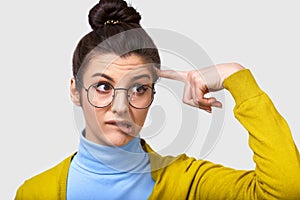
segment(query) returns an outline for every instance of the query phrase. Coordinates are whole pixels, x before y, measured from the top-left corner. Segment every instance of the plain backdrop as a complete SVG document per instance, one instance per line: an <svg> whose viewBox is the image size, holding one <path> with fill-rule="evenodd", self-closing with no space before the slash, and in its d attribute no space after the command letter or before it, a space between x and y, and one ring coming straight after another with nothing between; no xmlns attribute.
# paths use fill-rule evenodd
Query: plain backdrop
<svg viewBox="0 0 300 200"><path fill-rule="evenodd" d="M74 118L74 108L69 97L69 82L71 75L71 65L72 53L80 38L90 31L87 19L88 10L98 1L83 1L59 0L47 1L29 0L25 1L2 1L0 8L1 33L0 42L1 57L0 98L1 135L0 146L0 199L13 199L17 188L22 184L24 180L53 166L77 150L79 131ZM298 73L300 65L299 54L300 36L299 23L300 15L297 1L273 1L269 0L261 1L240 1L236 0L220 1L187 1L131 0L132 5L142 14L142 25L146 28L168 29L182 34L191 39L204 49L214 63L233 62L238 62L251 70L261 88L270 96L278 110L289 123L296 144L300 148L299 97L299 77ZM222 133L213 150L204 158L236 169L253 169L252 153L248 146L248 134L234 117L232 111L234 104L233 100L229 93L225 91L225 116L222 128ZM191 156L197 156L197 147L193 146L186 152ZM180 116L175 109L167 112L174 116ZM166 55L163 59L164 64L171 62ZM209 114L202 115L209 119ZM166 120L175 120L170 117Z"/></svg>

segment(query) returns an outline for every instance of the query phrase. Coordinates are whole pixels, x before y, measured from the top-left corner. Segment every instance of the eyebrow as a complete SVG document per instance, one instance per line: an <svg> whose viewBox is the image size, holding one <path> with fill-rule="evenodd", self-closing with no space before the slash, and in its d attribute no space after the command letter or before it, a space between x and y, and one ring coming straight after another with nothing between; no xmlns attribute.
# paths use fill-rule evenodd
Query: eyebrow
<svg viewBox="0 0 300 200"><path fill-rule="evenodd" d="M94 77L100 76L105 78L115 83L114 79L111 77L105 74L101 73L96 73L91 76Z"/></svg>
<svg viewBox="0 0 300 200"><path fill-rule="evenodd" d="M91 76L94 77L100 76L105 78L115 83L114 79L111 77L105 74L101 73L96 73ZM131 79L132 81L136 81L137 80L145 77L146 78L151 79L149 75L148 74L144 74L142 75L136 76Z"/></svg>
<svg viewBox="0 0 300 200"><path fill-rule="evenodd" d="M150 76L148 74L144 74L142 75L136 76L132 78L132 81L134 81L145 77L149 79L150 79Z"/></svg>

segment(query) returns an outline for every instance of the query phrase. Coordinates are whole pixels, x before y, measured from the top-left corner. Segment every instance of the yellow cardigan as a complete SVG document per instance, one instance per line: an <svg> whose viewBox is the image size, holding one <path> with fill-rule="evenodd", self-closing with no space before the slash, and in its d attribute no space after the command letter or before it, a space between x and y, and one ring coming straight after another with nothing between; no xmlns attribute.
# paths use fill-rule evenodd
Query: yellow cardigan
<svg viewBox="0 0 300 200"><path fill-rule="evenodd" d="M277 111L270 99L258 86L249 70L245 69L234 74L227 78L224 82L224 87L229 90L236 102L234 109L235 116L240 122L249 132L249 144L254 153L253 158L256 164L255 170L237 170L229 168L203 160L196 160L183 154L176 157L162 157L156 153L142 140L141 141L144 150L149 153L152 172L152 176L156 183L149 199L168 200L202 199L221 200L226 199L231 200L235 199L239 200L274 199L286 200L291 199L300 200L300 156L291 134L287 123ZM15 199L19 200L57 199L66 200L66 187L68 170L73 156L72 155L54 167L26 181L18 190Z"/></svg>

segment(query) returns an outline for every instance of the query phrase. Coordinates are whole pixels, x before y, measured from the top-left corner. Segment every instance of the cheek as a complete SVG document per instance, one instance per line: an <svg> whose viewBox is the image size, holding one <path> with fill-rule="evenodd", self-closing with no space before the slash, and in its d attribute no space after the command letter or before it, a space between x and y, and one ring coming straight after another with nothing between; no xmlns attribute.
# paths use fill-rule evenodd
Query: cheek
<svg viewBox="0 0 300 200"><path fill-rule="evenodd" d="M141 127L143 126L147 115L149 109L145 109L141 110L133 110L132 112L133 120L135 123L137 125Z"/></svg>
<svg viewBox="0 0 300 200"><path fill-rule="evenodd" d="M86 98L83 98L81 103L85 118L86 122L87 123L94 126L98 126L99 124L99 122L103 121L103 118L106 111L106 109L98 109L91 105L90 104Z"/></svg>

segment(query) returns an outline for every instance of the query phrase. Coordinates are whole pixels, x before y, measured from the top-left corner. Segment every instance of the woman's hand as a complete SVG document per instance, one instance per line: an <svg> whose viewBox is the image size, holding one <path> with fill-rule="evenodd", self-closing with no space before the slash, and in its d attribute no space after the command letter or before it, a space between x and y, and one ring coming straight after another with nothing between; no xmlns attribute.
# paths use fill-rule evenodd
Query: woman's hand
<svg viewBox="0 0 300 200"><path fill-rule="evenodd" d="M216 107L221 108L223 104L215 99L217 98L212 97L206 98L208 97L203 96L211 91L218 91L224 88L223 83L225 79L234 73L240 70L244 69L244 67L236 63L228 63L224 64L220 64L213 66L197 70L187 71L163 70L155 69L157 74L159 77L171 79L183 82L185 84L183 96L183 101L184 103L204 110L210 113L212 111L212 107Z"/></svg>

